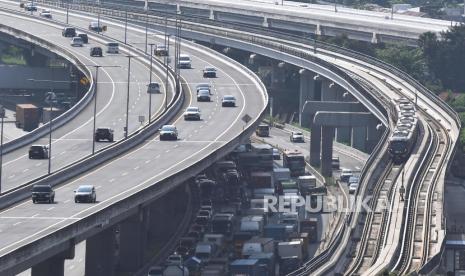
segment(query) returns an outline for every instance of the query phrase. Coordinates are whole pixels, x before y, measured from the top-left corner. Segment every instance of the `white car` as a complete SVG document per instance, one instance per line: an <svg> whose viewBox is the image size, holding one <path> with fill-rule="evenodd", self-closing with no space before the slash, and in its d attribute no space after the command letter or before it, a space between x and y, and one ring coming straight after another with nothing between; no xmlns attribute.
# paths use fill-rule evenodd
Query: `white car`
<svg viewBox="0 0 465 276"><path fill-rule="evenodd" d="M82 47L84 43L81 37L73 37L71 40L71 46L76 47Z"/></svg>
<svg viewBox="0 0 465 276"><path fill-rule="evenodd" d="M304 136L302 132L299 132L293 131L290 136L290 141L293 142L304 142Z"/></svg>
<svg viewBox="0 0 465 276"><path fill-rule="evenodd" d="M191 68L191 59L189 55L185 54L180 54L178 64L179 68Z"/></svg>
<svg viewBox="0 0 465 276"><path fill-rule="evenodd" d="M168 257L165 264L167 266L174 265L178 266L182 265L183 261L182 260L182 256L177 254L173 254Z"/></svg>
<svg viewBox="0 0 465 276"><path fill-rule="evenodd" d="M236 105L236 100L234 96L230 95L225 95L224 97L223 95L222 103L222 107L235 107Z"/></svg>
<svg viewBox="0 0 465 276"><path fill-rule="evenodd" d="M349 194L354 194L357 190L359 184L357 183L351 183L349 186Z"/></svg>
<svg viewBox="0 0 465 276"><path fill-rule="evenodd" d="M40 16L46 18L52 18L51 11L49 10L44 9L44 11L43 9L40 13Z"/></svg>
<svg viewBox="0 0 465 276"><path fill-rule="evenodd" d="M190 106L191 107L187 107L185 112L184 113L184 119L187 120L200 120L200 109L198 107L194 107Z"/></svg>

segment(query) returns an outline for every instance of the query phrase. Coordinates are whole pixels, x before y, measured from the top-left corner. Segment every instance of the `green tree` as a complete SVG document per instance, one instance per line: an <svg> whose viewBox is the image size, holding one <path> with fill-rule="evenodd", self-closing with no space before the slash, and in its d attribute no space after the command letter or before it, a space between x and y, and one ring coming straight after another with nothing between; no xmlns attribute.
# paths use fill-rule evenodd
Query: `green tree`
<svg viewBox="0 0 465 276"><path fill-rule="evenodd" d="M382 48L376 49L376 57L391 64L416 78L416 79L423 80L425 75L426 69L426 64L421 49L417 48L413 48L403 45L387 45Z"/></svg>

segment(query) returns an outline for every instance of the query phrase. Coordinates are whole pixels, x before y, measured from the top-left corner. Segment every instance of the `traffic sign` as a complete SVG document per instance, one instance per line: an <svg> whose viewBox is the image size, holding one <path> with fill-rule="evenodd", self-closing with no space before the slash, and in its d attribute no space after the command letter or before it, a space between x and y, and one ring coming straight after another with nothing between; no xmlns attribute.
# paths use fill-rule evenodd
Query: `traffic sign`
<svg viewBox="0 0 465 276"><path fill-rule="evenodd" d="M245 114L242 118L243 121L247 124L252 118L247 114Z"/></svg>

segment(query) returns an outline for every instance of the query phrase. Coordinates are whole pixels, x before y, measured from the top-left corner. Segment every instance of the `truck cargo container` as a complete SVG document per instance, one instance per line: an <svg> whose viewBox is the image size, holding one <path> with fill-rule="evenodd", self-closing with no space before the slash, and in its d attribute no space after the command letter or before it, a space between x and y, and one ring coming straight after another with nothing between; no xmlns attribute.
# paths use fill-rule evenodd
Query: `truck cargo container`
<svg viewBox="0 0 465 276"><path fill-rule="evenodd" d="M216 245L217 249L221 251L224 247L225 242L225 238L223 234L214 234L208 233L210 234L205 234L203 238L203 241L208 243L212 243Z"/></svg>
<svg viewBox="0 0 465 276"><path fill-rule="evenodd" d="M211 223L212 233L220 234L224 234L226 236L232 235L233 229L235 215L228 213L219 213L221 214L216 214L214 215Z"/></svg>
<svg viewBox="0 0 465 276"><path fill-rule="evenodd" d="M215 257L216 256L217 248L215 244L214 243L206 242L198 242L195 249L195 257L199 258L202 262L204 264L208 264L210 259Z"/></svg>
<svg viewBox="0 0 465 276"><path fill-rule="evenodd" d="M311 191L316 188L317 184L316 177L312 175L306 175L302 176L299 176L298 181L299 188L302 195L306 195L310 194Z"/></svg>
<svg viewBox="0 0 465 276"><path fill-rule="evenodd" d="M241 219L240 227L240 231L243 232L249 232L255 235L262 235L263 231L264 223L264 218L261 216L246 216Z"/></svg>
<svg viewBox="0 0 465 276"><path fill-rule="evenodd" d="M289 194L293 193L295 194L299 194L299 189L298 185L296 181L292 179L288 179L290 180L282 181L280 182L280 186L281 194Z"/></svg>
<svg viewBox="0 0 465 276"><path fill-rule="evenodd" d="M297 212L290 212L286 213L282 213L281 216L280 220L280 224L285 225L290 225L294 229L292 233L299 233L299 217Z"/></svg>
<svg viewBox="0 0 465 276"><path fill-rule="evenodd" d="M261 199L265 197L266 196L274 196L275 194L275 189L273 188L262 188L258 189L253 189L252 192L252 197L255 199Z"/></svg>
<svg viewBox="0 0 465 276"><path fill-rule="evenodd" d="M287 275L300 268L302 264L302 260L295 256L291 256L291 257L280 258L279 265L279 275Z"/></svg>
<svg viewBox="0 0 465 276"><path fill-rule="evenodd" d="M291 257L298 257L301 261L303 258L303 242L300 240L297 241L293 240L295 241L285 242L279 242L277 246L278 255L282 260L282 258Z"/></svg>
<svg viewBox="0 0 465 276"><path fill-rule="evenodd" d="M279 224L269 224L264 227L264 237L269 238L271 238L277 241L287 241L289 236L289 228L293 228L288 226Z"/></svg>
<svg viewBox="0 0 465 276"><path fill-rule="evenodd" d="M300 176L305 174L305 165L306 167L305 158L304 156L300 151L296 150L293 151L289 150L285 150L283 153L283 166L290 169L291 176L295 177Z"/></svg>
<svg viewBox="0 0 465 276"><path fill-rule="evenodd" d="M310 238L310 242L316 242L318 239L318 231L317 233L318 222L317 218L308 218L300 221L300 231L308 233Z"/></svg>
<svg viewBox="0 0 465 276"><path fill-rule="evenodd" d="M271 171L273 168L273 148L266 144L260 144L252 143L250 146L250 150L243 152L237 153L237 158L240 165L244 170L249 172L256 171Z"/></svg>
<svg viewBox="0 0 465 276"><path fill-rule="evenodd" d="M16 127L21 128L25 131L31 131L37 128L39 124L39 122L40 116L38 107L32 104L17 104L16 107Z"/></svg>
<svg viewBox="0 0 465 276"><path fill-rule="evenodd" d="M274 185L273 176L272 172L252 172L251 175L250 179L248 183L250 188L254 189L269 188L274 188Z"/></svg>
<svg viewBox="0 0 465 276"><path fill-rule="evenodd" d="M290 240L292 241L301 240L303 243L302 247L303 251L303 257L305 260L308 256L309 237L309 234L305 232L301 233L297 233L293 235L290 236Z"/></svg>
<svg viewBox="0 0 465 276"><path fill-rule="evenodd" d="M264 267L266 269L260 269L260 274L258 275L262 276L275 275L276 265L275 257L274 253L257 253L259 254L254 254L249 257L249 259L255 259L259 261L258 264L260 268Z"/></svg>
<svg viewBox="0 0 465 276"><path fill-rule="evenodd" d="M283 180L287 180L291 178L291 173L289 169L290 168L274 168L273 171L273 176L275 183L279 183L278 182Z"/></svg>
<svg viewBox="0 0 465 276"><path fill-rule="evenodd" d="M229 267L230 275L233 276L258 276L259 270L259 261L256 259L239 259L232 262Z"/></svg>
<svg viewBox="0 0 465 276"><path fill-rule="evenodd" d="M249 240L244 243L242 251L242 255L243 257L247 257L254 254L261 253L273 253L275 248L275 244L273 239L271 238L264 238L256 236Z"/></svg>

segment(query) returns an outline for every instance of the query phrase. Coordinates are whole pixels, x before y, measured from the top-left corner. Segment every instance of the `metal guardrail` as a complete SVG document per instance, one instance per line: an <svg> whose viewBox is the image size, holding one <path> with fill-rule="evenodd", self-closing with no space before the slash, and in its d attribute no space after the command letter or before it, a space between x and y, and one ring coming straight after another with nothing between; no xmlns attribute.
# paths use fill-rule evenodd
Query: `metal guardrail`
<svg viewBox="0 0 465 276"><path fill-rule="evenodd" d="M0 25L0 31L22 39L54 52L56 52L63 57L76 66L80 71L84 73L87 78L91 80L89 88L85 95L78 102L65 112L52 120L52 130L55 130L62 126L74 118L91 102L94 97L94 82L92 74L89 68L86 66L69 51L66 49L55 45L45 40L26 32L1 24ZM22 136L7 142L3 144L3 154L6 154L17 149L33 142L48 134L49 130L49 122L45 123L45 124Z"/></svg>

